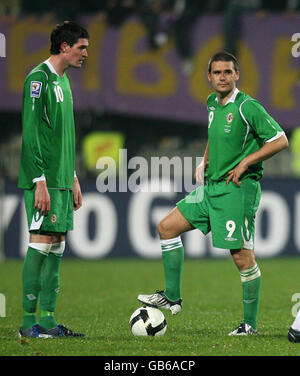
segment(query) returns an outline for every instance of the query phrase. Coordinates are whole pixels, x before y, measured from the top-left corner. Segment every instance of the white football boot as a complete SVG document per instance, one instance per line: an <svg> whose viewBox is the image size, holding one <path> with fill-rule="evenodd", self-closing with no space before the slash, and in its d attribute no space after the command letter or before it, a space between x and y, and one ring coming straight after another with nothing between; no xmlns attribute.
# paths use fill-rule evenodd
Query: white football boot
<svg viewBox="0 0 300 376"><path fill-rule="evenodd" d="M153 294L148 295L144 295L142 294L138 295L138 299L141 303L151 307L160 308L166 309L171 311L172 315L176 315L177 314L181 311L182 307L182 299L180 299L174 302L169 300L164 294L164 290L158 291L158 290Z"/></svg>
<svg viewBox="0 0 300 376"><path fill-rule="evenodd" d="M245 336L250 335L257 334L257 330L254 330L249 324L245 323L241 323L236 329L228 334L230 336Z"/></svg>

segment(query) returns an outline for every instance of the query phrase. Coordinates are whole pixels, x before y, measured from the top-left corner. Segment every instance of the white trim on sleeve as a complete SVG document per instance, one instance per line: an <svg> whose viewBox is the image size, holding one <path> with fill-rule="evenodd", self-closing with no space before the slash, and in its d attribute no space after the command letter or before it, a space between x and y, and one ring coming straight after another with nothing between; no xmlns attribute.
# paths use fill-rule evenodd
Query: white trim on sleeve
<svg viewBox="0 0 300 376"><path fill-rule="evenodd" d="M38 181L46 181L45 175L43 173L41 176L36 178L32 179L32 182L35 183Z"/></svg>
<svg viewBox="0 0 300 376"><path fill-rule="evenodd" d="M272 138L265 141L265 143L268 143L273 141L279 138L285 134L285 132L283 131L279 132L278 130L277 133L273 138L272 136Z"/></svg>

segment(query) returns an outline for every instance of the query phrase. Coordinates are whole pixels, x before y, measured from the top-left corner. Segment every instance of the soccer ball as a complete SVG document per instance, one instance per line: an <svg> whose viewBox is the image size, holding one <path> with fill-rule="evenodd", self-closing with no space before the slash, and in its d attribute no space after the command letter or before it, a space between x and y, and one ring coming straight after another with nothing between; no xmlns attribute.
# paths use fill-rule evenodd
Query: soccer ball
<svg viewBox="0 0 300 376"><path fill-rule="evenodd" d="M167 327L166 319L163 313L159 309L150 307L140 307L134 311L130 318L129 322L132 334L135 336L161 336L165 334Z"/></svg>

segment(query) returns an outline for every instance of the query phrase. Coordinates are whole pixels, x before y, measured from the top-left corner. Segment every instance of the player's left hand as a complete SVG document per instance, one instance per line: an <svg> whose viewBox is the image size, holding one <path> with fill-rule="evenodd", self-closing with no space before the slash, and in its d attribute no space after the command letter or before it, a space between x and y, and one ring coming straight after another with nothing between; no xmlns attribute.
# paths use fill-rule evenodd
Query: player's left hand
<svg viewBox="0 0 300 376"><path fill-rule="evenodd" d="M82 205L82 195L80 185L77 177L75 177L74 180L73 188L74 204L74 211L78 210Z"/></svg>
<svg viewBox="0 0 300 376"><path fill-rule="evenodd" d="M233 169L229 171L226 175L228 177L227 180L226 184L228 185L230 181L231 181L240 187L242 183L243 182L239 181L240 178L243 173L247 170L247 166L242 161Z"/></svg>

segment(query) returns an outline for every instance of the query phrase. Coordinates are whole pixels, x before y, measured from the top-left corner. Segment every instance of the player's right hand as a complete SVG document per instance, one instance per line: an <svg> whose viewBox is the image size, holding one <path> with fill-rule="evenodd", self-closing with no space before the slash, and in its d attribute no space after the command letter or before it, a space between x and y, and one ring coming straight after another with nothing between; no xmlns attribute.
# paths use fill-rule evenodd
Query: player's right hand
<svg viewBox="0 0 300 376"><path fill-rule="evenodd" d="M48 191L47 186L45 181L38 181L37 183L36 181L35 199L34 208L39 210L39 212L43 215L48 215L48 214L50 210L50 196Z"/></svg>

